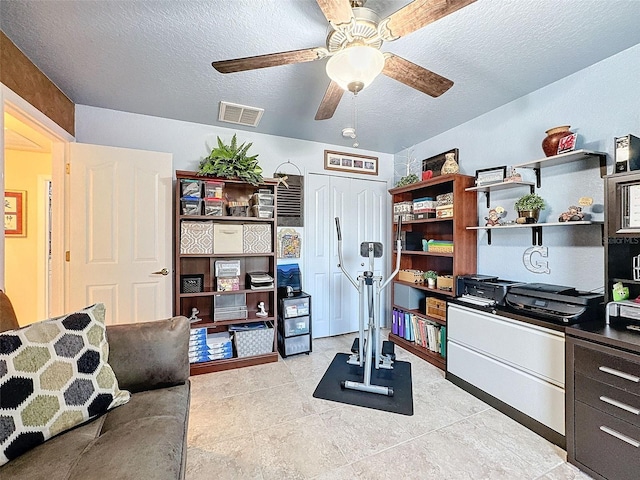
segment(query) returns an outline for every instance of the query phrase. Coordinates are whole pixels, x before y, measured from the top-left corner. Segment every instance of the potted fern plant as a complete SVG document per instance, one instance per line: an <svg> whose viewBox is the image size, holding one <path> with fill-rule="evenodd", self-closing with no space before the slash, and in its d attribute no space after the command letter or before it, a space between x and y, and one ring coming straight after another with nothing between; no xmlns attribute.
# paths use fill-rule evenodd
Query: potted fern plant
<svg viewBox="0 0 640 480"><path fill-rule="evenodd" d="M251 156L247 155L247 151L252 145L252 143L244 143L238 145L235 133L232 138L231 142L228 146L217 136L218 146L212 149L211 153L200 162L198 174L205 176L211 176L241 180L256 186L263 182L262 172L262 168L258 165L257 154Z"/></svg>
<svg viewBox="0 0 640 480"><path fill-rule="evenodd" d="M537 223L539 216L539 212L545 208L544 199L535 193L530 193L519 198L515 203L515 208L518 212L519 218L524 218L524 223Z"/></svg>

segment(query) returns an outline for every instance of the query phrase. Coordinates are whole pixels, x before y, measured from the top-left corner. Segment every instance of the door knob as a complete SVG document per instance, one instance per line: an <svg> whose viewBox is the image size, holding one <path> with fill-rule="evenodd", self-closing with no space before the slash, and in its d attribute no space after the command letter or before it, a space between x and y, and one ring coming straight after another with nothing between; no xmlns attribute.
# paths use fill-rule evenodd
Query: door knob
<svg viewBox="0 0 640 480"><path fill-rule="evenodd" d="M163 268L162 270L154 272L151 273L154 274L160 274L164 276L168 275L169 273L168 269L167 268Z"/></svg>

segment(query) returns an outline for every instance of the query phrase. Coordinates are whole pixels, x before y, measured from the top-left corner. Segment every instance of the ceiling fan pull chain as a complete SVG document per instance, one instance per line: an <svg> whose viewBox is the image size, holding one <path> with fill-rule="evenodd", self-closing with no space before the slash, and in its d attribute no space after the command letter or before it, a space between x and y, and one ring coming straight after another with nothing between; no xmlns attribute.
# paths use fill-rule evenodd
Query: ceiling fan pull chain
<svg viewBox="0 0 640 480"><path fill-rule="evenodd" d="M354 127L354 142L353 147L356 148L359 146L359 142L357 140L357 92L355 92L353 97L354 107L354 121L353 119Z"/></svg>

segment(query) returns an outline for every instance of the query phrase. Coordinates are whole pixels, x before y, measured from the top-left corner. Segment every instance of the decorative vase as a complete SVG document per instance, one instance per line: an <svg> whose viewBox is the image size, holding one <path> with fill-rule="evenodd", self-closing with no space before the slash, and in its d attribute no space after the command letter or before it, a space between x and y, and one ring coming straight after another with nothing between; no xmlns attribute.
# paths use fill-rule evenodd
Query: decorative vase
<svg viewBox="0 0 640 480"><path fill-rule="evenodd" d="M431 278L427 278L427 284L429 288L435 288L436 284L436 279Z"/></svg>
<svg viewBox="0 0 640 480"><path fill-rule="evenodd" d="M441 174L454 174L459 172L459 167L455 159L455 153L445 153L445 161L443 165L441 170Z"/></svg>
<svg viewBox="0 0 640 480"><path fill-rule="evenodd" d="M536 209L537 210L520 210L518 211L519 219L524 219L524 223L528 224L533 223L537 223L537 222L539 218L539 213L540 211Z"/></svg>
<svg viewBox="0 0 640 480"><path fill-rule="evenodd" d="M542 148L544 152L547 157L557 155L558 146L560 139L572 133L570 130L570 126L566 125L552 128L546 131L547 137L544 138L542 142Z"/></svg>

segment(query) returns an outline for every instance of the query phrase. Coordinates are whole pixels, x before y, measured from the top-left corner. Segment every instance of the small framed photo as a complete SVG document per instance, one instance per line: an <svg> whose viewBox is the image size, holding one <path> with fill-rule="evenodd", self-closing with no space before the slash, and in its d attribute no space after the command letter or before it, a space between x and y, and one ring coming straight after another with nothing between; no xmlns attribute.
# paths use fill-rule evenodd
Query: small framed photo
<svg viewBox="0 0 640 480"><path fill-rule="evenodd" d="M4 227L5 235L11 236L26 237L26 191L12 191L6 190L4 196Z"/></svg>
<svg viewBox="0 0 640 480"><path fill-rule="evenodd" d="M559 154L573 151L576 147L577 133L573 133L561 138L558 144L557 154Z"/></svg>
<svg viewBox="0 0 640 480"><path fill-rule="evenodd" d="M351 154L325 150L324 153L324 170L334 170L373 175L378 175L378 158L374 157L355 154Z"/></svg>
<svg viewBox="0 0 640 480"><path fill-rule="evenodd" d="M500 166L484 169L476 170L476 181L475 179L476 186L485 186L491 184L500 183L505 180L507 167L505 166Z"/></svg>

